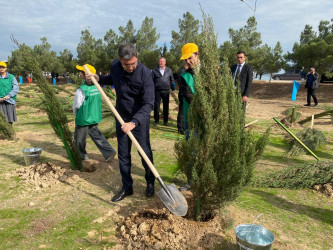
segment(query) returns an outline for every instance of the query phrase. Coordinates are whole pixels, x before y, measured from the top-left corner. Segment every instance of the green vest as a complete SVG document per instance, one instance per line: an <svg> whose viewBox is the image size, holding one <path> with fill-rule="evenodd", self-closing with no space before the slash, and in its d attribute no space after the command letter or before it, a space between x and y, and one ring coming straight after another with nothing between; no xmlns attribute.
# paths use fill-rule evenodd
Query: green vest
<svg viewBox="0 0 333 250"><path fill-rule="evenodd" d="M192 94L195 94L195 90L194 88L195 82L192 74L188 72L184 71L186 72L181 73L181 77L183 77L189 88ZM183 98L183 102L184 118L185 122L188 122L188 113L190 104L188 103L184 97Z"/></svg>
<svg viewBox="0 0 333 250"><path fill-rule="evenodd" d="M76 118L75 121L76 125L83 126L85 126L100 123L102 120L102 108L101 95L99 91L96 87L95 85L89 86L84 83L79 87L83 90L85 97L85 99L83 103L77 112Z"/></svg>
<svg viewBox="0 0 333 250"><path fill-rule="evenodd" d="M11 91L13 87L12 88L12 84L14 77L14 75L8 73L8 78L0 78L0 98L4 97L5 96ZM12 98L15 100L16 100L16 95Z"/></svg>

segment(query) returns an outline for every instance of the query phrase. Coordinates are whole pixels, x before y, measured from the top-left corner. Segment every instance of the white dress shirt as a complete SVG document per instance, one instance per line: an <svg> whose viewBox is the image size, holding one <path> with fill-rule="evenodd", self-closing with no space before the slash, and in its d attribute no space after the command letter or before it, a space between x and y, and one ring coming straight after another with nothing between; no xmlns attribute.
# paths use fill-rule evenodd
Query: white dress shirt
<svg viewBox="0 0 333 250"><path fill-rule="evenodd" d="M80 88L79 87L76 91L74 99L72 108L73 110L74 115L76 115L77 111L81 106L83 103L85 99L85 95L82 89Z"/></svg>

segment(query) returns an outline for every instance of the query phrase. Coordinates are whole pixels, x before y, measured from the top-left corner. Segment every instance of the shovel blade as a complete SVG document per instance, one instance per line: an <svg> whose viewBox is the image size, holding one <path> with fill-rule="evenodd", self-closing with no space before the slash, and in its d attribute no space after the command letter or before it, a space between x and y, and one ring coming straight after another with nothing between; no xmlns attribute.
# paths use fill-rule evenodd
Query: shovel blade
<svg viewBox="0 0 333 250"><path fill-rule="evenodd" d="M172 183L166 187L171 195L172 199L163 188L159 191L158 190L157 194L164 204L173 214L181 216L185 216L188 210L188 205L186 200L182 193L179 191L175 184Z"/></svg>

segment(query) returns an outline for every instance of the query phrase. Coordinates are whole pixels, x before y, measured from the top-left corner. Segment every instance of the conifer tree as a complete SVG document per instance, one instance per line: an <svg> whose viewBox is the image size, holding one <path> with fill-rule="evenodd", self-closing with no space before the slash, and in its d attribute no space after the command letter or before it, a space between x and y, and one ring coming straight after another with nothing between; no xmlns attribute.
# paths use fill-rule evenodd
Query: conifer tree
<svg viewBox="0 0 333 250"><path fill-rule="evenodd" d="M242 106L241 95L236 91L226 59L219 70L219 52L212 19L203 13L203 25L202 42L199 46L200 64L195 82L195 89L196 93L192 98L189 114L189 122L190 136L188 140L180 140L175 146L180 170L192 178L191 186L197 205L197 219L201 213L223 206L226 202L234 200L240 193L252 177L256 148L256 144L252 134L245 129L245 116Z"/></svg>
<svg viewBox="0 0 333 250"><path fill-rule="evenodd" d="M73 170L82 170L82 161L80 157L79 153L73 142L73 136L68 126L68 119L61 103L60 99L56 97L55 93L48 82L42 75L42 73L38 67L38 65L35 61L32 65L35 79L36 83L44 95L41 97L43 102L44 108L48 116L50 124L58 137L62 140L66 151L71 163Z"/></svg>
<svg viewBox="0 0 333 250"><path fill-rule="evenodd" d="M63 143L68 156L71 162L73 169L82 169L82 161L80 157L79 153L73 142L73 136L68 126L68 120L60 99L56 97L54 90L43 76L38 59L35 53L30 49L28 50L24 50L22 54L22 59L24 63L28 67L29 71L33 72L35 81L37 85L43 94L43 96L40 96L49 119L51 125L57 136L61 139ZM14 41L19 48L21 45L16 41Z"/></svg>

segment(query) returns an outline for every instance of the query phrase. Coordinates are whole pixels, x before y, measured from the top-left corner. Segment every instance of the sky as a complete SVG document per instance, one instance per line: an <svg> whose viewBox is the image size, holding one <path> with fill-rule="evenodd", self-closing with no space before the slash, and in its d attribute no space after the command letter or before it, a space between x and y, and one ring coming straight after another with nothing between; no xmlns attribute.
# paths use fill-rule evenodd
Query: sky
<svg viewBox="0 0 333 250"><path fill-rule="evenodd" d="M307 23L317 32L320 20L331 20L333 16L333 0L327 0L258 0L255 10L255 0L201 0L201 2L193 0L162 0L158 1L140 0L127 0L123 1L107 0L82 1L66 0L0 0L1 11L0 60L7 60L11 53L15 49L14 44L11 40L11 34L20 43L24 43L32 47L40 42L40 37L46 37L51 46L51 50L59 52L67 48L76 56L76 48L80 40L82 30L88 29L95 38L103 38L108 30L112 29L118 33L118 26L125 26L130 18L133 22L136 30L140 28L145 17L153 18L155 27L161 38L156 42L162 47L164 43L170 44L171 38L171 30L179 31L178 20L182 18L184 13L189 12L197 19L201 21L202 17L200 4L206 13L212 17L219 44L229 39L228 28L239 29L245 25L249 17L255 15L258 24L257 29L261 34L262 41L272 47L279 41L283 49L283 53L291 51L294 43L299 41L300 35Z"/></svg>

